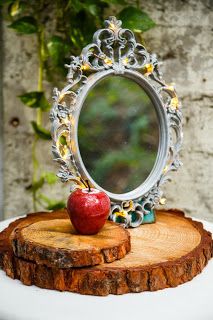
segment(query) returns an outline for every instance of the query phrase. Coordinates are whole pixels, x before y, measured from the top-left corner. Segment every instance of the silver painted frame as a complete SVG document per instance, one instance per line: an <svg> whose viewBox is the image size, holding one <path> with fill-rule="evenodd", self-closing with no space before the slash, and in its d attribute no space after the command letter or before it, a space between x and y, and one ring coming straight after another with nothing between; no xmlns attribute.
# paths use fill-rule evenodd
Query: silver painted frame
<svg viewBox="0 0 213 320"><path fill-rule="evenodd" d="M83 187L83 181L88 180L93 187L104 190L111 199L111 210L110 217L113 221L117 221L117 216L121 215L123 224L127 227L135 227L143 223L144 216L150 213L154 206L161 202L162 194L161 185L169 179L168 173L178 169L181 164L179 154L182 142L182 114L174 86L165 84L159 71L156 56L148 53L144 47L136 42L134 35L130 30L121 28L121 21L112 16L105 22L106 28L98 30L94 35L93 43L85 47L79 57L71 57L71 62L68 66L68 84L63 90L54 89L54 103L50 115L52 123L52 135L53 141L52 150L54 158L60 165L59 176L63 182L72 181L72 188L78 186ZM88 93L98 82L107 77L116 75L126 77L138 83L146 92L154 104L159 123L159 147L155 164L148 178L137 188L127 193L121 194L111 193L101 188L92 178L85 167L81 157L78 142L78 126L79 116ZM61 143L61 136L65 139L65 143ZM134 220L131 216L134 211Z"/></svg>

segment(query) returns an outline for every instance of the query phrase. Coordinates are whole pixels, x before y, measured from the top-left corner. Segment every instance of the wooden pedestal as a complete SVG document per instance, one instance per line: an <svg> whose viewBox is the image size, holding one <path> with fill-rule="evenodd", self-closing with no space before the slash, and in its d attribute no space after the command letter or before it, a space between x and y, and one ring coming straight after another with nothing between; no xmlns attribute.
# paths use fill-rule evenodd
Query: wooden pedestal
<svg viewBox="0 0 213 320"><path fill-rule="evenodd" d="M26 285L35 285L44 288L76 292L83 294L97 295L122 294L130 292L153 291L170 287L174 287L190 280L199 273L200 273L213 254L211 234L203 229L202 224L185 217L182 212L175 210L166 210L157 211L156 224L144 225L134 229L128 229L131 239L131 252L126 255L123 259L90 267L76 268L64 268L51 264L48 256L43 260L37 260L38 256L32 261L33 256L26 251L24 257L19 257L21 248L17 249L18 244L13 241L18 239L17 234L20 236L20 230L24 230L22 226L29 227L28 231L33 229L33 222L44 221L46 224L40 223L50 229L47 222L56 219L54 225L54 230L57 231L56 224L62 225L62 220L67 219L67 214L65 210L51 213L37 213L29 215L28 217L19 219L9 225L0 235L0 264L9 277L19 279ZM60 252L61 248L55 246L54 250ZM36 251L38 238L33 245ZM42 234L39 241L39 246L42 241ZM31 238L32 244L35 239ZM29 218L31 222L29 225Z"/></svg>

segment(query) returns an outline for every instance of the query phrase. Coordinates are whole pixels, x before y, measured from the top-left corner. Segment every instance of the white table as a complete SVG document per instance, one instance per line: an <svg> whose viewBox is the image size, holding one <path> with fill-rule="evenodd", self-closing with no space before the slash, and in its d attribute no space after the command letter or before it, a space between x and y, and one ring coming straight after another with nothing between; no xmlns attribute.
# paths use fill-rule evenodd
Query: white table
<svg viewBox="0 0 213 320"><path fill-rule="evenodd" d="M91 320L136 320L134 319L146 320L213 320L213 258L208 264L201 274L196 277L190 282L186 283L175 288L166 289L155 292L146 292L135 294L128 294L120 296L110 295L106 297L85 296L66 292L60 292L43 289L38 288L34 286L24 286L19 280L13 280L6 276L4 272L0 269L0 320ZM206 229L213 233L213 224L202 221ZM13 219L0 222L0 230L4 229Z"/></svg>

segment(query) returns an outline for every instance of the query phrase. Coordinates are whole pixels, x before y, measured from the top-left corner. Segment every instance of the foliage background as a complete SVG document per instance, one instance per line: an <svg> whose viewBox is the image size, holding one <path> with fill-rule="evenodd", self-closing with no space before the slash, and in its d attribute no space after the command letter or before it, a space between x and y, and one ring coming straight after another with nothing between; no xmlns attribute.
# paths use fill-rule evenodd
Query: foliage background
<svg viewBox="0 0 213 320"><path fill-rule="evenodd" d="M158 53L159 58L164 61L163 69L167 82L176 82L179 95L182 100L185 117L185 139L182 157L185 166L178 174L173 176L174 182L166 187L166 191L168 199L168 206L175 206L185 209L190 213L211 219L213 202L210 190L211 173L210 166L213 152L212 139L212 80L210 76L212 68L212 59L210 54L212 46L212 3L206 0L172 1L146 1L129 2L119 1L97 1L98 5L94 6L95 1L26 1L30 8L24 6L25 1L21 1L21 10L17 12L15 4L19 1L4 1L3 44L1 55L4 59L2 74L3 82L3 101L4 123L3 127L4 145L4 204L0 203L4 208L5 216L10 216L33 210L32 193L36 191L39 200L36 204L38 209L45 206L50 208L59 203L69 193L69 188L55 181L52 174L57 168L53 165L50 149L50 141L41 139L48 139L48 105L51 100L52 87L56 84L61 88L64 77L62 65L71 53L78 54L83 44L91 41L92 28L100 27L104 18L111 14L123 13L124 26L129 26L137 31L148 30L155 20L156 26L143 34L148 49ZM33 17L30 34L20 34L15 30L14 21L28 15ZM72 11L66 17L64 11L64 3L69 3L68 10ZM32 147L36 142L34 162L32 163ZM13 4L13 14L7 15L7 7L11 9ZM70 36L70 30L76 28L78 32L72 32L72 40ZM147 19L149 28L142 29ZM135 15L135 20L129 18L130 13ZM139 15L134 13L139 9L143 11ZM144 16L145 11L152 20ZM30 92L31 96L22 95ZM133 23L140 24L135 28ZM142 38L139 31L137 37ZM130 6L135 8L125 10ZM45 98L40 92L45 92ZM69 34L62 29L69 30ZM29 22L29 18L23 22ZM71 27L67 28L67 22ZM85 26L86 21L90 22ZM63 9L58 10L63 5ZM7 27L12 24L11 28Z"/></svg>
<svg viewBox="0 0 213 320"><path fill-rule="evenodd" d="M53 1L47 0L30 1L12 0L2 1L3 17L11 22L6 27L13 29L18 35L36 35L37 41L36 46L38 58L38 72L37 88L32 91L23 93L18 96L22 103L28 107L36 110L36 116L32 119L31 123L34 134L32 146L32 164L33 168L31 184L25 188L32 193L33 207L35 212L39 206L51 210L65 207L64 199L60 200L52 199L48 195L44 194L42 189L45 184L54 185L57 180L54 172L46 172L42 167L42 161L39 161L37 154L40 150L38 147L38 140L51 140L50 132L45 128L44 113L49 111L50 105L46 97L43 83L45 79L54 85L61 86L65 80L66 72L64 65L69 62L69 55L79 55L83 47L90 43L93 35L96 30L102 26L106 9L109 15L112 10L123 20L126 27L130 27L140 35L144 31L151 29L155 24L149 16L144 12L140 10L138 2L130 6L129 2L125 0L116 0L112 1L104 0L99 1L95 0L86 0L76 1L66 0L62 1L58 0ZM18 120L13 118L13 126L18 125Z"/></svg>

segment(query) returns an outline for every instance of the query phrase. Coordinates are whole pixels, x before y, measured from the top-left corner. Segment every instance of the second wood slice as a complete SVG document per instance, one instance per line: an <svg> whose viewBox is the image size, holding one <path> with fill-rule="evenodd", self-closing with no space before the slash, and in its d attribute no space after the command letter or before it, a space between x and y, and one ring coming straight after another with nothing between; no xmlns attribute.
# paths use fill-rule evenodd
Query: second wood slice
<svg viewBox="0 0 213 320"><path fill-rule="evenodd" d="M77 234L69 219L65 218L63 219L55 217L51 215L47 221L45 214L37 214L37 216L28 216L23 223L20 223L11 235L11 241L14 253L18 257L33 261L37 263L51 267L64 268L91 266L114 261L123 258L130 249L130 237L128 231L112 222L107 221L98 234L86 236Z"/></svg>

